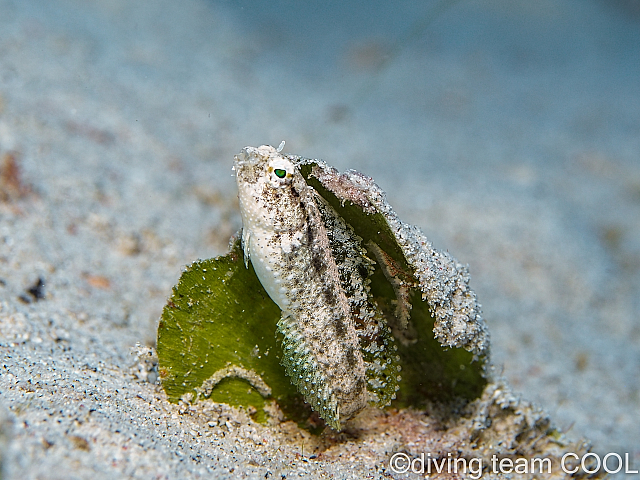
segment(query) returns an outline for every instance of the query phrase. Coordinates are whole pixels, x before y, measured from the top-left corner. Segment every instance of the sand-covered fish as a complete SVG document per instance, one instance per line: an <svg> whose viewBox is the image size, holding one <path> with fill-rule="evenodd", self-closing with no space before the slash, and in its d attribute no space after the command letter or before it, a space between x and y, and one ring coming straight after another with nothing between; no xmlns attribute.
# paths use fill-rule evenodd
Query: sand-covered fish
<svg viewBox="0 0 640 480"><path fill-rule="evenodd" d="M368 404L387 405L394 396L399 378L393 339L383 317L370 297L367 278L372 271L374 262L367 257L362 241L351 228L314 189L305 182L293 157L287 157L271 146L245 147L234 161L243 224L242 239L245 261L251 261L259 280L271 298L283 312L277 327L283 336L283 366L302 395L331 427L340 429L343 422L361 411Z"/></svg>

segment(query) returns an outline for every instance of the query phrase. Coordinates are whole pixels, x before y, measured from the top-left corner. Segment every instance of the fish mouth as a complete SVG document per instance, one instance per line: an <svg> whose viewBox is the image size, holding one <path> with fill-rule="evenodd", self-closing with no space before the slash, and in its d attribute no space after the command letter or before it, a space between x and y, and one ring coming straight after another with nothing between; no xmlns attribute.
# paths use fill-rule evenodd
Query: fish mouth
<svg viewBox="0 0 640 480"><path fill-rule="evenodd" d="M234 164L232 168L235 172L238 182L243 181L250 183L255 183L262 174L271 158L281 155L271 146L263 145L259 147L254 147L248 146L242 149L238 154L234 156Z"/></svg>
<svg viewBox="0 0 640 480"><path fill-rule="evenodd" d="M251 165L255 165L259 159L257 155L256 148L248 146L242 149L238 154L234 156L234 167L242 167Z"/></svg>
<svg viewBox="0 0 640 480"><path fill-rule="evenodd" d="M273 157L280 155L275 148L269 145L263 145L257 148L249 146L243 148L240 153L234 156L234 166L240 167L247 166L256 166L258 163L267 162Z"/></svg>

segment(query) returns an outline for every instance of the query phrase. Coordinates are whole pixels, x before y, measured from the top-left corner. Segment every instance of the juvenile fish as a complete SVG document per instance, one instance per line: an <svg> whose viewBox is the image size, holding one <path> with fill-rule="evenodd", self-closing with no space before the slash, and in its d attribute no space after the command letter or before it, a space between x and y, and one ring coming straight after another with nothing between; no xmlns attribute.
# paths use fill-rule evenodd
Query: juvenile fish
<svg viewBox="0 0 640 480"><path fill-rule="evenodd" d="M332 253L329 236L319 206L323 201L312 187L308 186L294 163L271 146L245 147L235 158L234 167L236 174L243 225L242 238L245 262L250 260L263 287L283 313L277 327L284 336L282 362L293 382L306 399L327 423L336 429L340 429L342 423L363 409L371 399L367 389L369 375L362 351L362 325L357 325L351 302L341 283L340 270ZM374 315L369 312L369 322Z"/></svg>

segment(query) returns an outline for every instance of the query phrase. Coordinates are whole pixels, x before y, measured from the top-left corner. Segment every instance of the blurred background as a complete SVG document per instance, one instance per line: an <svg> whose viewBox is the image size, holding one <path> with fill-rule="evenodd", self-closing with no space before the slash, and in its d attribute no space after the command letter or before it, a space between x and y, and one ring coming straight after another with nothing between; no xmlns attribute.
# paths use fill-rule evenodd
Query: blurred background
<svg viewBox="0 0 640 480"><path fill-rule="evenodd" d="M44 275L61 306L86 313L117 330L101 333L117 352L140 340L153 345L157 318L184 264L226 252L228 237L240 227L231 159L243 146L286 143L285 152L323 159L341 170L352 168L374 177L403 221L418 225L435 244L468 265L491 332L494 362L516 390L545 408L562 428L593 441L597 452L629 452L640 466L640 141L640 0L501 0L325 2L200 0L137 2L118 0L0 0L0 157L4 158L3 179L4 211L0 294L14 302L18 291ZM20 169L20 183L16 188L7 166L13 162ZM16 197L33 206L14 206Z"/></svg>

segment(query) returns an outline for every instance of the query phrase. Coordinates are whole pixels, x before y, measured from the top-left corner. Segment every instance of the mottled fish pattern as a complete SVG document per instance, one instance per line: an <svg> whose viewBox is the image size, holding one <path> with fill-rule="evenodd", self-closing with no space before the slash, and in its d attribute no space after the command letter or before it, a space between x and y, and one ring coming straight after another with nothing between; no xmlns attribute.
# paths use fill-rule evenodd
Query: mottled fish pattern
<svg viewBox="0 0 640 480"><path fill-rule="evenodd" d="M368 259L360 239L336 212L305 181L293 160L270 146L245 147L234 161L243 226L242 235L245 262L250 261L263 287L283 312L277 327L283 336L283 353L282 364L302 395L332 428L339 430L345 421L357 414L368 404L387 405L396 394L399 368L390 331L369 294L368 281L374 262Z"/></svg>

